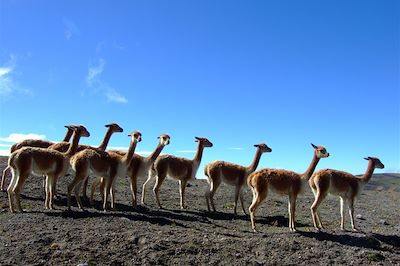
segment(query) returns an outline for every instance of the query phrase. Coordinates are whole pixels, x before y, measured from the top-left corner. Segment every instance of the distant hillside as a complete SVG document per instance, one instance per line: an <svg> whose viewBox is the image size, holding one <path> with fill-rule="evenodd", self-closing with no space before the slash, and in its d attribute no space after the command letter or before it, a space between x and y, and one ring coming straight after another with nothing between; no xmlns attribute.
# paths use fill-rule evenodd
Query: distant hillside
<svg viewBox="0 0 400 266"><path fill-rule="evenodd" d="M0 167L2 168L6 167L2 165L4 164L7 164L8 158L8 156L0 156Z"/></svg>
<svg viewBox="0 0 400 266"><path fill-rule="evenodd" d="M375 174L369 182L365 187L366 190L389 190L393 191L400 192L400 174L398 173L388 173L384 174Z"/></svg>

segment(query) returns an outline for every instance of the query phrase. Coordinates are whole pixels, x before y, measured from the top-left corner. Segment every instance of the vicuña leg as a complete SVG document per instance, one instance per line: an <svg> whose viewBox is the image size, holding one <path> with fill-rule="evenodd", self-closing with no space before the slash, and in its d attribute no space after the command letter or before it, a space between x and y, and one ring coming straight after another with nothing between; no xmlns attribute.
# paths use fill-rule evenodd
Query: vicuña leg
<svg viewBox="0 0 400 266"><path fill-rule="evenodd" d="M184 202L184 195L187 183L187 181L185 180L181 180L179 181L180 187L180 203L181 209L183 209L187 208L187 207Z"/></svg>
<svg viewBox="0 0 400 266"><path fill-rule="evenodd" d="M80 203L79 187L77 191L76 188L76 186L83 181L86 176L85 172L81 174L77 172L74 178L70 184L68 186L67 190L67 194L68 210L71 210L71 194L73 189L74 189L75 197L79 208L82 208L81 204L80 206L81 201Z"/></svg>
<svg viewBox="0 0 400 266"><path fill-rule="evenodd" d="M321 193L321 192L318 188L317 191L315 194L315 200L311 207L311 211L313 223L315 228L318 230L322 229L323 228L322 225L320 218L318 214L318 210L319 206L323 200L326 196L326 193ZM318 223L317 225L317 221L318 219Z"/></svg>
<svg viewBox="0 0 400 266"><path fill-rule="evenodd" d="M345 230L344 225L344 216L345 214L344 209L346 201L343 197L340 197L340 204L341 220L341 230L345 231L343 230Z"/></svg>
<svg viewBox="0 0 400 266"><path fill-rule="evenodd" d="M3 171L1 180L1 184L0 187L1 191L5 191L4 185L6 176L7 176L11 169L10 165L9 167L8 165Z"/></svg>
<svg viewBox="0 0 400 266"><path fill-rule="evenodd" d="M156 198L157 203L160 209L161 207L162 209L161 203L160 205L159 195L159 191L163 181L164 181L165 177L163 176L161 176L157 175L155 185L153 189L153 192Z"/></svg>
<svg viewBox="0 0 400 266"><path fill-rule="evenodd" d="M349 213L351 222L352 230L354 231L358 231L356 227L355 228L354 217L354 198L350 199L349 198L348 203Z"/></svg>
<svg viewBox="0 0 400 266"><path fill-rule="evenodd" d="M144 206L145 204L146 188L148 182L152 179L153 175L152 175L151 171L149 171L148 176L148 177L144 183L142 187L142 195L141 202Z"/></svg>
<svg viewBox="0 0 400 266"><path fill-rule="evenodd" d="M49 209L50 204L49 199L50 201L50 196L49 181L49 177L50 176L46 175L44 181L45 181L44 185L45 191L45 209Z"/></svg>
<svg viewBox="0 0 400 266"><path fill-rule="evenodd" d="M290 195L289 193L289 202L288 206L289 212L289 229L292 231L296 231L295 222L295 218L296 202L297 196L295 193L291 193Z"/></svg>
<svg viewBox="0 0 400 266"><path fill-rule="evenodd" d="M19 175L19 173L13 170L12 171L12 177L9 185L7 191L8 192L9 204L10 212L14 213L15 211L15 196L14 189L18 179Z"/></svg>
<svg viewBox="0 0 400 266"><path fill-rule="evenodd" d="M130 182L131 180L130 185L130 186L132 197L132 206L135 207L136 207L137 203L137 178L135 177L131 177Z"/></svg>
<svg viewBox="0 0 400 266"><path fill-rule="evenodd" d="M247 215L247 213L244 206L243 193L243 192L241 189L240 196L240 200L242 208L244 214Z"/></svg>
<svg viewBox="0 0 400 266"><path fill-rule="evenodd" d="M14 194L16 204L18 211L23 212L20 201L20 195L24 184L29 175L29 172L24 172L19 174L18 178L13 190L13 196Z"/></svg>
<svg viewBox="0 0 400 266"><path fill-rule="evenodd" d="M108 197L110 192L112 181L111 183L111 178L106 178L104 179L105 183L104 189L103 192L104 190L103 205L103 211L105 212L107 211L107 207Z"/></svg>
<svg viewBox="0 0 400 266"><path fill-rule="evenodd" d="M221 180L217 179L210 181L210 187L209 191L206 192L206 196L208 211L210 211L209 203L210 203L213 210L215 212L216 210L214 202L214 196L216 191L221 183Z"/></svg>
<svg viewBox="0 0 400 266"><path fill-rule="evenodd" d="M89 177L88 177L84 180L82 190L82 196L87 199L88 198L87 195L87 189Z"/></svg>
<svg viewBox="0 0 400 266"><path fill-rule="evenodd" d="M256 232L255 219L256 210L258 207L266 197L267 195L267 190L257 191L256 188L252 188L253 192L253 199L252 203L249 208L251 223L253 231Z"/></svg>
<svg viewBox="0 0 400 266"><path fill-rule="evenodd" d="M234 215L237 215L237 202L238 202L241 189L241 186L236 186L235 189L235 195L234 210Z"/></svg>

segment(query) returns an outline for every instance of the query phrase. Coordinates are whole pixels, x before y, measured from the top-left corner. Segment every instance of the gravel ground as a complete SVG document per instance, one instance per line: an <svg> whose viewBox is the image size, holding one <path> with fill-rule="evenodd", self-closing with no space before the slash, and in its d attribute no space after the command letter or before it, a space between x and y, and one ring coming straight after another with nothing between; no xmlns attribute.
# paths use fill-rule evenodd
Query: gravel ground
<svg viewBox="0 0 400 266"><path fill-rule="evenodd" d="M314 232L309 208L313 200L312 192L308 190L297 200L297 222L298 232L290 232L287 226L287 197L271 194L256 214L259 233L252 233L248 216L243 215L239 207L239 216L233 216L233 188L222 184L215 197L218 213L210 213L206 211L204 192L207 185L206 180L196 180L187 189L187 201L189 208L185 210L179 210L179 194L178 183L174 180L165 180L160 195L164 209L158 209L149 186L148 201L146 206L131 207L128 179L117 180L117 203L116 210L105 213L100 209L101 204L98 196L95 207L88 207L86 212L81 212L75 207L72 212L67 212L65 190L72 177L65 177L59 180L57 189L61 197L56 202L57 210L49 211L44 209L44 204L41 178L32 177L27 181L23 190L22 205L26 213L9 214L7 196L6 192L0 192L0 265L75 265L85 263L89 265L217 265L324 264L376 264L389 265L400 264L400 215L399 211L400 195L398 188L388 184L397 184L400 179L399 175L384 176L379 183L380 174L373 177L377 185L370 186L361 195L355 206L356 223L361 232L343 232L339 229L340 215L338 198L329 196L320 208L322 220L327 228L322 232ZM251 201L251 194L248 190L245 194L247 208ZM5 167L6 157L1 157L0 171ZM346 216L346 227L350 228L349 218ZM141 187L143 180L139 180L137 187Z"/></svg>

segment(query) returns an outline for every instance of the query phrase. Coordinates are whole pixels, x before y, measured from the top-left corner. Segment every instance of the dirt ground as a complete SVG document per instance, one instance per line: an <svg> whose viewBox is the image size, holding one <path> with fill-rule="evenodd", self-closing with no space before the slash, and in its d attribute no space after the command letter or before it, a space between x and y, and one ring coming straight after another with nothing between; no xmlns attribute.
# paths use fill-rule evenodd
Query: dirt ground
<svg viewBox="0 0 400 266"><path fill-rule="evenodd" d="M218 265L323 264L374 264L391 265L400 264L400 215L399 211L400 195L398 188L400 175L381 176L377 175L373 177L375 184L363 191L355 206L356 223L361 232L341 232L339 225L340 219L339 198L329 196L321 208L321 217L327 229L322 232L316 232L313 227L309 208L313 200L312 192L308 190L297 200L297 224L298 232L290 232L287 226L287 197L274 194L270 194L267 200L257 212L257 222L260 233L252 233L249 218L243 214L240 207L237 218L233 214L233 188L222 184L215 197L218 213L210 213L206 211L204 192L207 185L206 180L197 180L188 187L186 197L189 208L185 210L179 210L179 194L178 183L174 180L166 180L161 189L160 196L164 209L158 209L149 186L146 206L131 207L129 184L127 179L117 180L117 203L116 210L103 213L98 195L95 207L88 207L86 212L77 211L75 200L73 212L66 212L66 188L72 177L65 177L59 180L57 189L60 195L59 199L55 201L57 210L49 211L44 209L44 204L41 177L31 177L25 185L23 192L22 205L26 212L11 214L8 209L8 201L6 192L0 192L0 265L79 265ZM245 195L247 209L251 201L251 194L248 190ZM6 157L1 157L0 171L4 169ZM349 219L346 215L346 227L350 228ZM137 187L141 187L143 180L139 180Z"/></svg>

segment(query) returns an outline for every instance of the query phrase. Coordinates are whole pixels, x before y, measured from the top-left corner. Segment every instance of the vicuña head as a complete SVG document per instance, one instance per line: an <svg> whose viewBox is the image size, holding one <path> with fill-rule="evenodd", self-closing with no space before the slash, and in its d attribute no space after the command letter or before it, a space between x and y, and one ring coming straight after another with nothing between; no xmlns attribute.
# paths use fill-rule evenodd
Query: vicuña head
<svg viewBox="0 0 400 266"><path fill-rule="evenodd" d="M142 136L141 132L140 132L136 130L134 131L133 131L129 134L128 135L130 138L131 136L131 141L136 142L140 142L142 140Z"/></svg>
<svg viewBox="0 0 400 266"><path fill-rule="evenodd" d="M265 144L266 143L263 143L259 144L255 144L254 147L258 148L263 153L268 152L272 152L272 149Z"/></svg>
<svg viewBox="0 0 400 266"><path fill-rule="evenodd" d="M201 143L203 147L213 147L213 145L207 138L199 137L195 137L196 141L195 139L195 142L200 142L200 145Z"/></svg>
<svg viewBox="0 0 400 266"><path fill-rule="evenodd" d="M123 129L116 123L111 123L104 126L111 129L112 129L113 132L123 132Z"/></svg>
<svg viewBox="0 0 400 266"><path fill-rule="evenodd" d="M384 169L384 165L380 160L380 159L376 157L372 157L368 156L369 157L365 157L364 159L370 161L371 164L372 162L372 166L373 168Z"/></svg>
<svg viewBox="0 0 400 266"><path fill-rule="evenodd" d="M160 140L160 144L164 146L168 145L169 143L170 145L170 136L167 134L162 134L157 138Z"/></svg>
<svg viewBox="0 0 400 266"><path fill-rule="evenodd" d="M325 147L321 146L313 145L315 144L311 143L312 147L316 150L315 151L317 158L326 158L330 156L330 155L327 151Z"/></svg>

